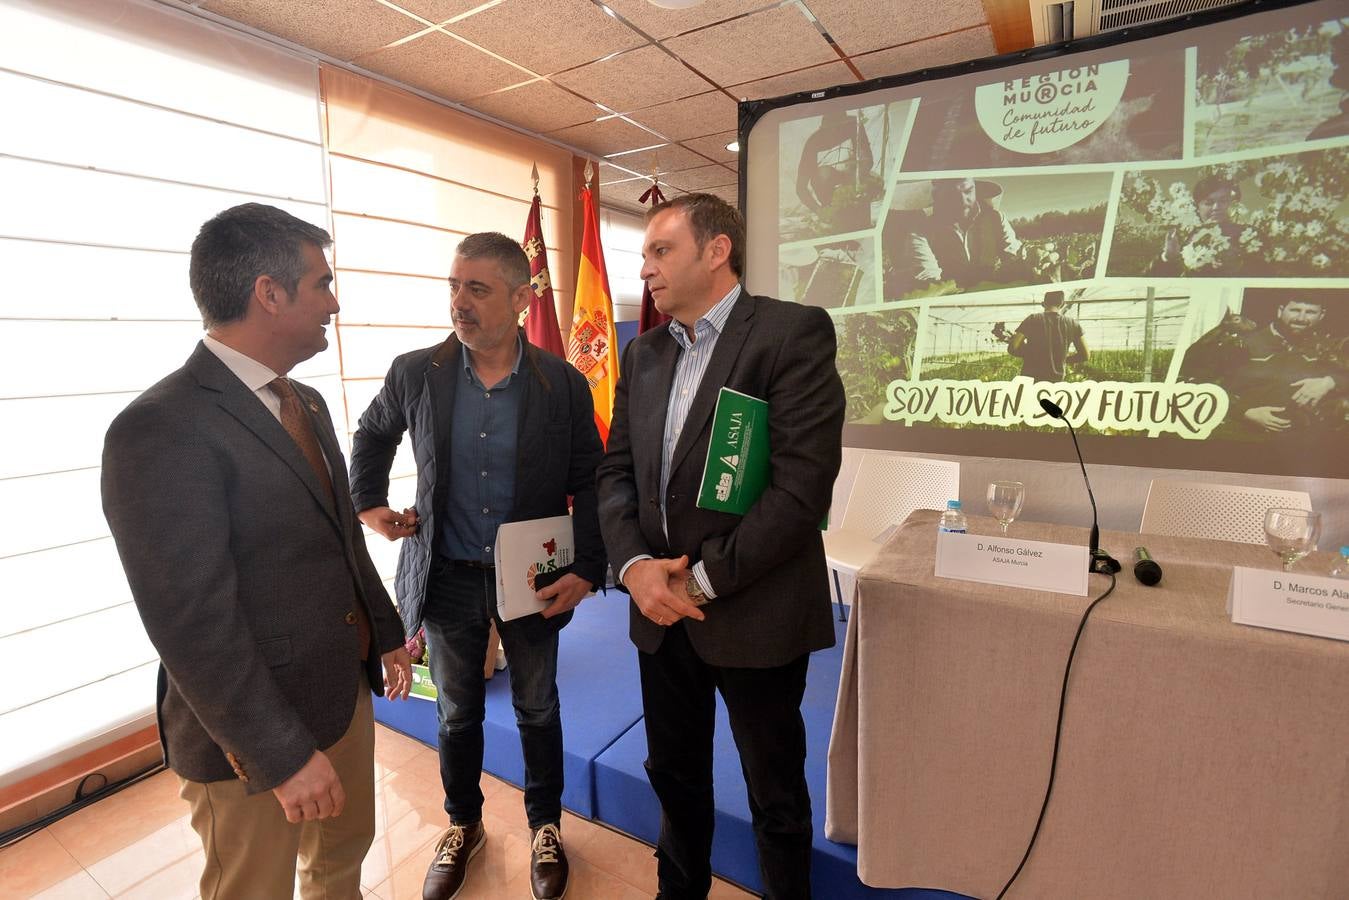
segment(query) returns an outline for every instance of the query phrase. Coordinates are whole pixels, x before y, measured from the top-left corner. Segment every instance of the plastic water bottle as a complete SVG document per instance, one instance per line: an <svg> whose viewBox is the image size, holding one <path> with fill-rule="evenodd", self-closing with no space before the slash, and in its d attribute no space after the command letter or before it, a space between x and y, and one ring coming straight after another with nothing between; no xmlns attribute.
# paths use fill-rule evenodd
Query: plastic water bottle
<svg viewBox="0 0 1349 900"><path fill-rule="evenodd" d="M1344 579L1349 579L1349 544L1340 548L1340 557L1329 573L1332 577L1336 577Z"/></svg>
<svg viewBox="0 0 1349 900"><path fill-rule="evenodd" d="M962 511L960 501L952 499L947 501L947 508L941 517L939 524L939 532L958 533L967 533L967 520Z"/></svg>

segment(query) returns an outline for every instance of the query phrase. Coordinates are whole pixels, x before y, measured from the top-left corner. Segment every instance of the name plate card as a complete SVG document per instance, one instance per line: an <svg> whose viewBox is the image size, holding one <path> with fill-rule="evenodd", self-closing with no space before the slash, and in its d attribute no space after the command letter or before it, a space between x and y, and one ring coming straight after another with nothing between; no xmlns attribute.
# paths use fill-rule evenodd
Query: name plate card
<svg viewBox="0 0 1349 900"><path fill-rule="evenodd" d="M936 576L1006 586L1086 596L1088 584L1088 551L1086 547L992 536L942 532L938 534L935 572Z"/></svg>
<svg viewBox="0 0 1349 900"><path fill-rule="evenodd" d="M1235 567L1228 596L1228 612L1234 623L1287 631L1349 641L1349 580L1274 570Z"/></svg>

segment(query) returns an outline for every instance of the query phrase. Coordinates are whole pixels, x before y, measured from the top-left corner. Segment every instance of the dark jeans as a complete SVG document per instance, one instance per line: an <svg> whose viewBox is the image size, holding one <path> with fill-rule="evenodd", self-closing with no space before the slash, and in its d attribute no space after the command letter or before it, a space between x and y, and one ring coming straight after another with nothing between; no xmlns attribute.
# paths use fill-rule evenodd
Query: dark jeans
<svg viewBox="0 0 1349 900"><path fill-rule="evenodd" d="M713 780L713 741L716 691L720 691L727 708L747 787L766 899L775 900L810 897L811 805L805 774L805 731L800 709L805 687L808 653L783 666L763 669L716 667L704 664L690 645L683 624L671 626L656 654L639 654L648 751L646 774L661 803L662 819L657 851L660 898L667 900L705 900L711 885L710 855L714 823Z"/></svg>
<svg viewBox="0 0 1349 900"><path fill-rule="evenodd" d="M479 787L482 767L485 684L483 666L490 623L496 616L495 573L490 570L474 569L437 557L431 567L424 618L430 669L438 692L439 754L446 809L452 821L463 824L481 821L484 798ZM537 614L496 624L507 656L510 687L523 752L525 772L524 801L530 828L560 821L563 780L563 740L556 680L558 640L556 628Z"/></svg>

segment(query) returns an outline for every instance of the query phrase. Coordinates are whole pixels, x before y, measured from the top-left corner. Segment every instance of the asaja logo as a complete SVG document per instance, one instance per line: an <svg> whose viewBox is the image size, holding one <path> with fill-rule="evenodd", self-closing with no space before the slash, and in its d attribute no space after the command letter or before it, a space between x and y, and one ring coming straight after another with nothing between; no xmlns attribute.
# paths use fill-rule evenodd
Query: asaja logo
<svg viewBox="0 0 1349 900"><path fill-rule="evenodd" d="M739 464L739 454L732 454L734 455L722 456L721 458L721 462L733 470L738 468Z"/></svg>
<svg viewBox="0 0 1349 900"><path fill-rule="evenodd" d="M1129 77L1129 60L1117 61L1070 68L977 87L975 91L976 112L981 125L989 137L1004 148L1024 154L1050 153L1067 148L1093 133L1117 108Z"/></svg>

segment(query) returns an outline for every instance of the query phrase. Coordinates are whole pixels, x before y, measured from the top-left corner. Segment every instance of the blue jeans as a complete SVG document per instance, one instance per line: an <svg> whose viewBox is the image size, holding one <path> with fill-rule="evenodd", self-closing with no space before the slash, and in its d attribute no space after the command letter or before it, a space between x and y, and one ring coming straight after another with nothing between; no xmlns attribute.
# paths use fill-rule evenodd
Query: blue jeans
<svg viewBox="0 0 1349 900"><path fill-rule="evenodd" d="M479 785L482 767L485 684L483 667L490 622L496 618L495 572L459 565L438 556L432 561L424 618L430 669L438 691L439 755L446 810L453 822L467 825L481 820L484 799ZM563 740L556 680L558 640L557 628L537 614L496 624L509 662L509 680L523 754L525 771L524 801L530 828L560 822L563 781Z"/></svg>

